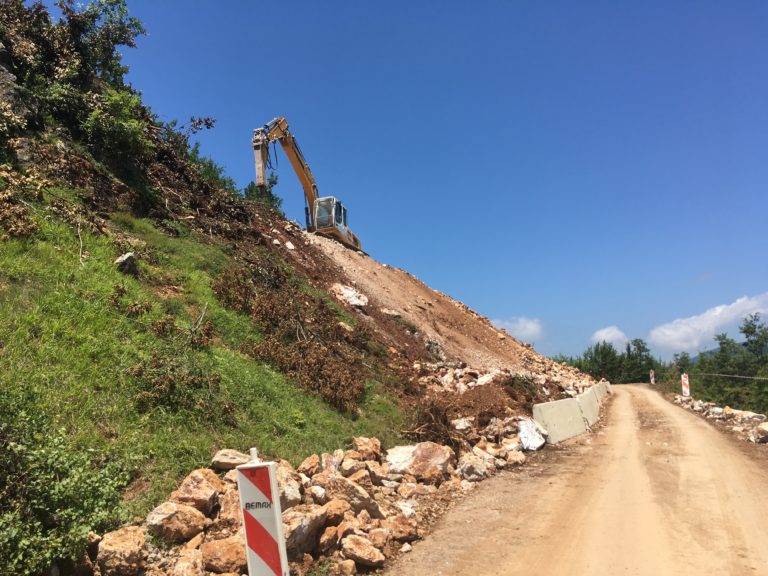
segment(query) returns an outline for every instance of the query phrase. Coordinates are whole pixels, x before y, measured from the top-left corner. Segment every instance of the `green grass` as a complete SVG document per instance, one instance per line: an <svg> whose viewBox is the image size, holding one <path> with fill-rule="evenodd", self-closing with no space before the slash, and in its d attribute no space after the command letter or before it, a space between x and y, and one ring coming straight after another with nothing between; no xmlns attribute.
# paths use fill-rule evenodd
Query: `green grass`
<svg viewBox="0 0 768 576"><path fill-rule="evenodd" d="M353 435L379 436L386 445L398 442L402 422L398 405L380 382L368 382L358 415L342 414L318 397L307 393L278 373L237 351L243 343L257 342L261 336L248 317L222 307L210 287L215 278L231 261L226 248L196 237L179 224L171 236L159 230L152 222L121 214L113 216L112 225L130 238L141 258L139 279L118 273L112 262L120 252L113 238L80 231L87 258L80 264L78 231L69 224L42 217L42 206L37 220L41 230L31 239L0 242L0 370L0 387L35 390L40 403L32 408L47 415L53 427L65 429L73 449L92 451L97 460L118 461L134 477L125 502L130 513L143 514L172 491L180 478L194 468L206 465L217 448L228 447L245 450L255 445L264 454L290 459L295 465L308 454L345 446ZM218 389L210 391L209 412L158 405L141 411L134 398L141 388L128 369L150 358L155 351L164 351L170 360L175 350L191 365L220 376ZM213 341L203 349L185 349L185 331L194 324L203 310L213 329ZM152 330L152 323L171 313L180 332L175 336L160 336ZM135 302L151 304L147 312L130 318L126 306ZM126 289L115 306L113 296L115 284ZM173 285L173 295L162 289Z"/></svg>

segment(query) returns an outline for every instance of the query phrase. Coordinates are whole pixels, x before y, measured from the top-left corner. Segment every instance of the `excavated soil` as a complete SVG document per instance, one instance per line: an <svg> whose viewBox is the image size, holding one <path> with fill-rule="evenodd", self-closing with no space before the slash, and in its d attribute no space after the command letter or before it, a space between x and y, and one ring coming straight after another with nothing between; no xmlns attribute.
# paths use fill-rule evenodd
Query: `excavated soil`
<svg viewBox="0 0 768 576"><path fill-rule="evenodd" d="M531 358L538 355L505 332L493 326L489 320L473 311L463 304L429 287L408 272L379 263L367 255L347 249L335 241L314 235L306 234L309 242L320 249L342 270L353 286L369 298L371 308L398 315L405 326L412 325L418 327L422 340L434 340L439 343L448 360L460 360L475 368L487 371L506 368L514 370L528 368Z"/></svg>

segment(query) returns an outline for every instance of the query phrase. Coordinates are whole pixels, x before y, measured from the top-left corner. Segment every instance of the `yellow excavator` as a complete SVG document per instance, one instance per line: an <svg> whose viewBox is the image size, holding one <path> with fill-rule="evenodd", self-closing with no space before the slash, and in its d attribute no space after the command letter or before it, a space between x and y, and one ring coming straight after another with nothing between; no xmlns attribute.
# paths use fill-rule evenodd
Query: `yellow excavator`
<svg viewBox="0 0 768 576"><path fill-rule="evenodd" d="M305 213L307 230L336 240L347 247L356 250L362 250L358 237L347 227L347 210L338 199L332 196L319 197L315 180L294 136L289 130L285 117L277 117L262 127L254 130L253 142L256 170L256 187L267 187L267 168L270 162L269 155L269 144L279 141L302 185L306 199Z"/></svg>

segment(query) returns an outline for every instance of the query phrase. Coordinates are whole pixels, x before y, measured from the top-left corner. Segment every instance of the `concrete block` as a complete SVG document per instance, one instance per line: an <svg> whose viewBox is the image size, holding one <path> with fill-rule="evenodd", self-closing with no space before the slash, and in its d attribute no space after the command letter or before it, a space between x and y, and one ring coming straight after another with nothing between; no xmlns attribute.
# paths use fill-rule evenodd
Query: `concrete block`
<svg viewBox="0 0 768 576"><path fill-rule="evenodd" d="M551 402L533 405L533 419L549 432L548 441L553 444L586 432L587 428L579 403L574 397Z"/></svg>
<svg viewBox="0 0 768 576"><path fill-rule="evenodd" d="M577 400L584 418L589 426L595 425L599 418L599 404L597 394L594 387L586 392L577 396Z"/></svg>

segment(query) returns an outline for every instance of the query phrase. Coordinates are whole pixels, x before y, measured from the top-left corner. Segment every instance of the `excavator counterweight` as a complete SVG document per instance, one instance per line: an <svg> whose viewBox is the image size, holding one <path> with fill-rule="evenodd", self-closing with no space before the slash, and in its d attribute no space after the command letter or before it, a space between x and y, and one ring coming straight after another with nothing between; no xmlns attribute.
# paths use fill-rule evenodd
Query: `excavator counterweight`
<svg viewBox="0 0 768 576"><path fill-rule="evenodd" d="M269 161L269 143L280 142L304 190L306 202L305 210L307 230L325 236L333 238L351 249L361 250L360 240L347 226L347 210L338 199L332 196L320 197L314 178L293 134L289 131L287 121L283 116L274 119L262 127L254 130L253 142L256 172L256 186L267 187L267 168Z"/></svg>

